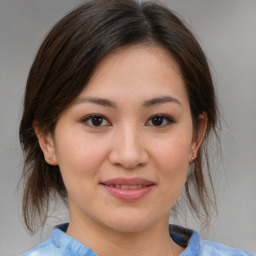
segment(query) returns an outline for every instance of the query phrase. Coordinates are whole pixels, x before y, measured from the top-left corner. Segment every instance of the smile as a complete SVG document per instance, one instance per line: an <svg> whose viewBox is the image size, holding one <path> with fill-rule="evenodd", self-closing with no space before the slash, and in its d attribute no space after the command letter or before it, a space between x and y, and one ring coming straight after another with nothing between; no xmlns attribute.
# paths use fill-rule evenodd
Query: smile
<svg viewBox="0 0 256 256"><path fill-rule="evenodd" d="M131 186L127 185L109 185L109 187L115 187L120 189L129 190L140 189L146 187L146 185L141 185L141 184L139 185L129 185Z"/></svg>
<svg viewBox="0 0 256 256"><path fill-rule="evenodd" d="M125 178L117 178L105 181L100 183L104 188L106 192L117 199L125 201L135 201L140 199L144 197L152 191L156 184L154 182L141 178L136 177L136 178L129 179Z"/></svg>

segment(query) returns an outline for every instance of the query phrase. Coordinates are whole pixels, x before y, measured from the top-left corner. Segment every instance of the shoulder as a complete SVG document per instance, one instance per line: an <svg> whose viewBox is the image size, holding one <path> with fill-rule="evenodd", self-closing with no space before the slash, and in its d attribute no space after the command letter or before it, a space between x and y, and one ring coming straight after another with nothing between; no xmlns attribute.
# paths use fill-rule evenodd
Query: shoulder
<svg viewBox="0 0 256 256"><path fill-rule="evenodd" d="M33 249L21 255L22 256L36 256L47 255L51 256L56 255L56 256L61 255L59 250L58 249L54 244L51 239L48 240L42 243Z"/></svg>
<svg viewBox="0 0 256 256"><path fill-rule="evenodd" d="M185 228L175 225L170 225L170 235L175 242L180 245L186 247L181 256L256 256L256 255L241 249L232 248L220 243L211 241L203 240L197 232L193 230Z"/></svg>
<svg viewBox="0 0 256 256"><path fill-rule="evenodd" d="M67 229L69 223L65 223L60 225L56 226L52 232L50 239L31 250L23 254L20 255L23 256L46 256L44 255L51 256L74 256L72 255L81 256L97 256L94 252L84 245L77 240L69 236L65 233Z"/></svg>
<svg viewBox="0 0 256 256"><path fill-rule="evenodd" d="M200 254L198 255L213 256L224 256L222 255L229 256L255 256L255 255L249 252L242 249L232 248L223 244L216 242L201 240L200 247Z"/></svg>

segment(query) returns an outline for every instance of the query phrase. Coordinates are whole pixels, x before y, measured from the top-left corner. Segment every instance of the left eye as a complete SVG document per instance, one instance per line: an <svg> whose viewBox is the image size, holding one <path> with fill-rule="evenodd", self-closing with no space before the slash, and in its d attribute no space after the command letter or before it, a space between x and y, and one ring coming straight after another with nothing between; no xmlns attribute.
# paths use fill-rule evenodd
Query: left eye
<svg viewBox="0 0 256 256"><path fill-rule="evenodd" d="M166 126L172 123L174 123L174 121L171 117L164 115L160 114L152 116L149 120L148 120L146 124L147 126L162 127Z"/></svg>
<svg viewBox="0 0 256 256"><path fill-rule="evenodd" d="M94 127L98 127L109 126L111 125L109 121L103 116L98 114L93 114L95 115L90 115L84 118L82 121L84 123L88 126Z"/></svg>

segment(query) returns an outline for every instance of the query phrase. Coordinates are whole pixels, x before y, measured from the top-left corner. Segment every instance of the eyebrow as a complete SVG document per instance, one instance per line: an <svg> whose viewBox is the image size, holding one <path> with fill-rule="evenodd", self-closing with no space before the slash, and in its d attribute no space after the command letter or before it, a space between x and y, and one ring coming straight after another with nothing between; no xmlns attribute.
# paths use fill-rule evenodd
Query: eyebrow
<svg viewBox="0 0 256 256"><path fill-rule="evenodd" d="M158 97L145 101L143 105L145 107L154 106L152 105L167 103L169 102L178 104L178 105L182 106L181 102L176 98L169 96L161 96L163 97Z"/></svg>
<svg viewBox="0 0 256 256"><path fill-rule="evenodd" d="M103 98L91 97L86 97L84 98L78 98L74 103L74 104L87 103L85 102L93 103L103 106L111 107L115 108L117 107L115 103L109 100Z"/></svg>
<svg viewBox="0 0 256 256"><path fill-rule="evenodd" d="M104 106L110 107L117 108L117 105L113 102L107 99L95 97L86 97L84 98L79 98L72 104L77 104L89 102L90 103L94 103L99 105ZM166 103L170 102L171 103L175 103L181 106L182 106L181 102L176 98L169 96L160 96L162 97L158 97L145 101L142 106L145 107L149 107L154 105Z"/></svg>

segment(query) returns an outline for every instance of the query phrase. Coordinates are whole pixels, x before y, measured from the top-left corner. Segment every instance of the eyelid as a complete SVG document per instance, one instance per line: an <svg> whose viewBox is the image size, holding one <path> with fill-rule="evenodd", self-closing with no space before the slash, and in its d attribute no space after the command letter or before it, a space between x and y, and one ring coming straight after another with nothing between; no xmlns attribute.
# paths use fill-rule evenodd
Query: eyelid
<svg viewBox="0 0 256 256"><path fill-rule="evenodd" d="M94 113L86 116L81 119L81 122L85 124L86 126L95 128L99 128L108 126L112 126L111 122L103 115L98 113ZM167 126L176 122L170 115L160 113L156 113L158 114L151 115L147 121L146 121L145 125L148 126L152 126L158 128L162 128ZM155 117L160 117L167 121L167 124L161 125L147 124ZM103 119L103 122L107 122L107 124L101 124L97 126L98 125L89 124L88 122L94 117L99 117Z"/></svg>
<svg viewBox="0 0 256 256"><path fill-rule="evenodd" d="M150 116L146 123L147 127L148 126L152 126L157 128L161 128L165 127L174 123L176 123L176 122L171 116L166 114L158 113L159 114L155 114L151 116ZM153 119L155 117L161 117L168 121L168 124L164 125L157 126L151 125L147 125L147 123Z"/></svg>
<svg viewBox="0 0 256 256"><path fill-rule="evenodd" d="M109 126L111 126L112 125L110 121L103 115L102 114L94 113L95 114L90 114L82 118L81 121L83 123L87 126L89 127L98 128ZM107 121L108 124L106 125L102 125L96 126L88 124L88 121L94 117L100 117L104 120Z"/></svg>

